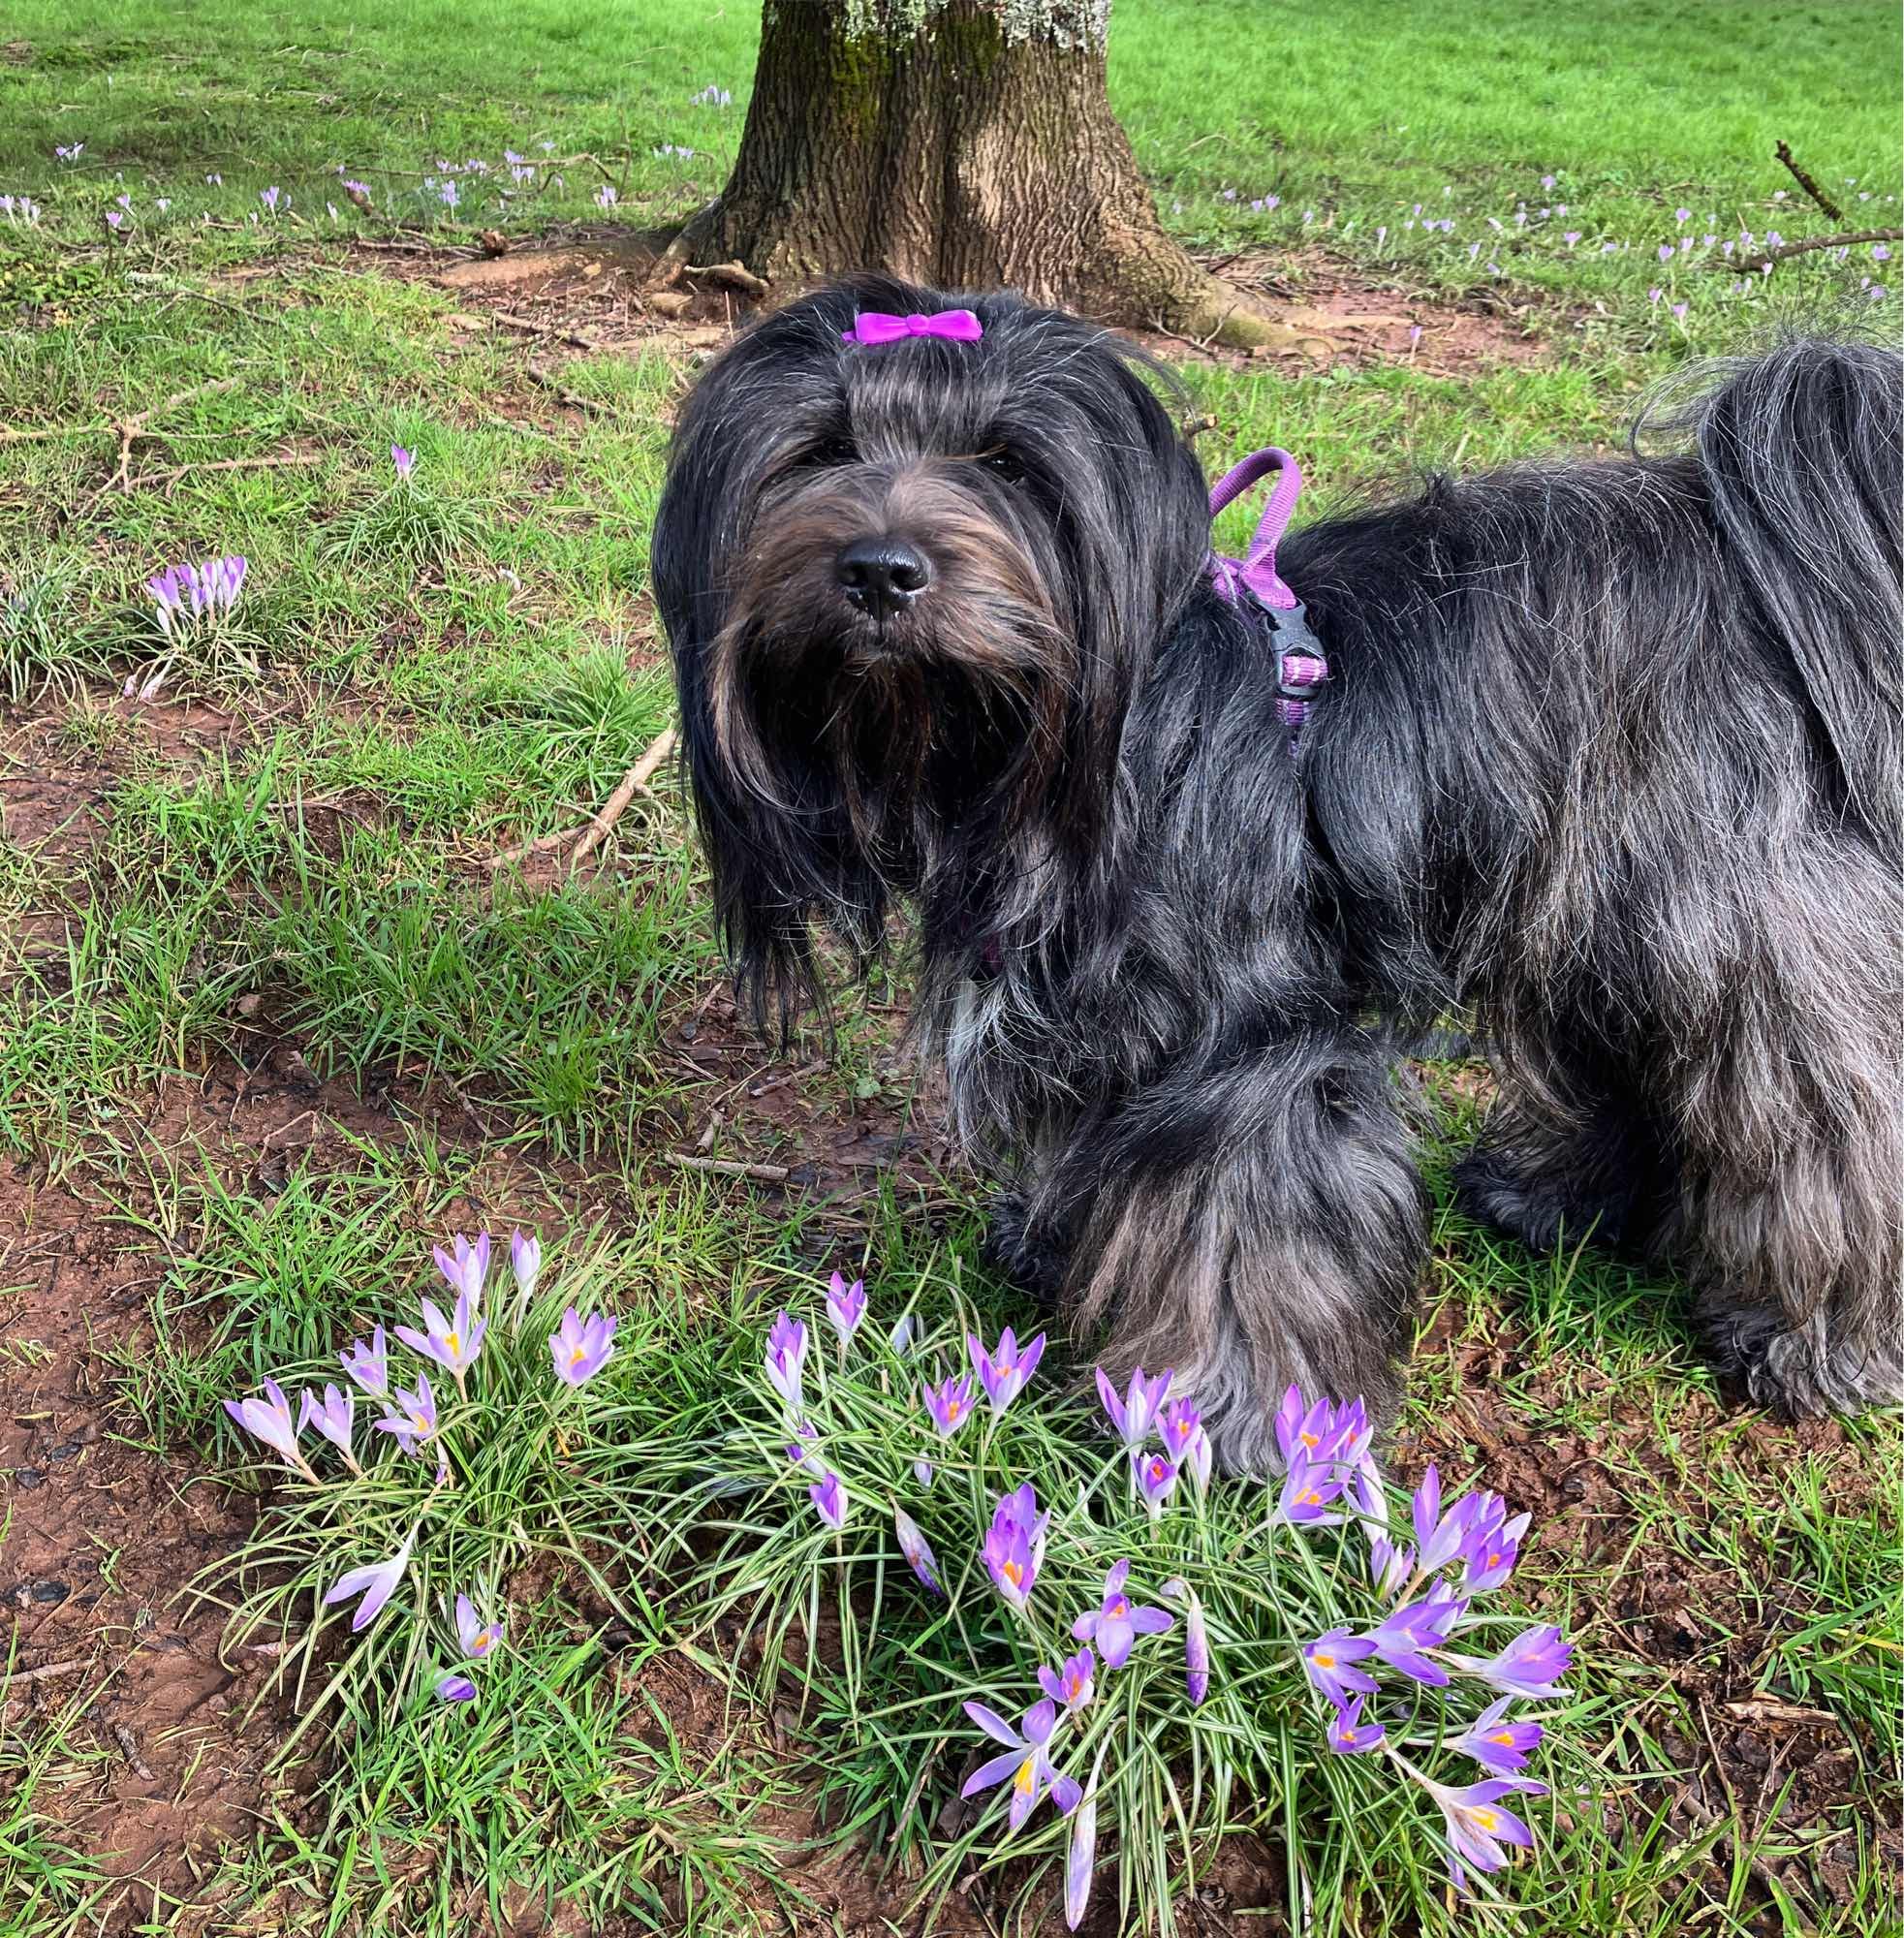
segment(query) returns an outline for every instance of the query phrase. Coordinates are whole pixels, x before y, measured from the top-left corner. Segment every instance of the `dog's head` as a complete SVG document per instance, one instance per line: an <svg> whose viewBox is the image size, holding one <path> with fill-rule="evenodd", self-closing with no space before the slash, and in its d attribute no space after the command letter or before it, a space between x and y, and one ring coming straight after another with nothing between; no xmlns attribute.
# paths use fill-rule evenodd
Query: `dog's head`
<svg viewBox="0 0 1904 1938"><path fill-rule="evenodd" d="M1096 855L1111 801L1126 709L1159 639L1201 570L1208 538L1202 473L1135 352L1096 326L1004 296L963 298L883 279L860 279L796 302L754 327L700 380L676 432L654 540L654 589L674 651L688 758L722 919L745 988L763 1007L817 993L807 928L817 915L865 960L878 950L890 898L913 897L942 943L982 917L979 905L1004 876L1045 870L1053 895ZM861 316L935 317L961 305L975 311L983 334L910 333L872 343Z"/></svg>

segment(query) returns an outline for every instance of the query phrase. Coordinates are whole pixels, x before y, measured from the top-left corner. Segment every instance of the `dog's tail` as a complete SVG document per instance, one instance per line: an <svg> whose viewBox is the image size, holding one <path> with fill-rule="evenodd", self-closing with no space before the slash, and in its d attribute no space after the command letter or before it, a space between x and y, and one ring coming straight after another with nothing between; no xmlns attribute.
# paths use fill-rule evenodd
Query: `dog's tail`
<svg viewBox="0 0 1904 1938"><path fill-rule="evenodd" d="M1774 637L1782 635L1845 790L1845 809L1893 862L1904 866L1904 359L1895 349L1866 342L1804 339L1736 367L1690 414L1722 541L1740 577L1739 591L1758 605Z"/></svg>

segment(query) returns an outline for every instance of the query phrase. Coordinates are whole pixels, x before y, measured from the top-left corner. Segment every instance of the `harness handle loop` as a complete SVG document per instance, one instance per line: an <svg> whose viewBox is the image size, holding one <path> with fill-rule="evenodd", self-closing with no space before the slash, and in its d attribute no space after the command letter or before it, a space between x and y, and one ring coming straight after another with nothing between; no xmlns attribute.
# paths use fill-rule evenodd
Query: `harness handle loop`
<svg viewBox="0 0 1904 1938"><path fill-rule="evenodd" d="M1209 513L1212 519L1234 500L1273 471L1277 478L1244 560L1214 558L1220 586L1233 599L1237 581L1265 606L1282 611L1298 608L1300 601L1276 572L1275 551L1291 519L1302 487L1300 469L1290 453L1272 446L1249 454L1231 469L1209 492Z"/></svg>

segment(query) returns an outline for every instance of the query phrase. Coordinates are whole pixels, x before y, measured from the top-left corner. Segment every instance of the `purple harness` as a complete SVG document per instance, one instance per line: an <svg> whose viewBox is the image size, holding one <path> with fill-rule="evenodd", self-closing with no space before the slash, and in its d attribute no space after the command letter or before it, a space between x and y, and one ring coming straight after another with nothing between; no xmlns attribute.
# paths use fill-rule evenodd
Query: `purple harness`
<svg viewBox="0 0 1904 1938"><path fill-rule="evenodd" d="M1246 593L1267 619L1279 659L1277 713L1290 732L1294 751L1311 700L1329 675L1327 663L1309 625L1302 603L1276 572L1274 555L1301 490L1300 472L1291 454L1270 447L1248 455L1229 471L1210 491L1209 512L1212 519L1237 497L1273 471L1278 477L1244 560L1238 560L1212 553L1207 566L1216 590L1230 604L1241 607Z"/></svg>

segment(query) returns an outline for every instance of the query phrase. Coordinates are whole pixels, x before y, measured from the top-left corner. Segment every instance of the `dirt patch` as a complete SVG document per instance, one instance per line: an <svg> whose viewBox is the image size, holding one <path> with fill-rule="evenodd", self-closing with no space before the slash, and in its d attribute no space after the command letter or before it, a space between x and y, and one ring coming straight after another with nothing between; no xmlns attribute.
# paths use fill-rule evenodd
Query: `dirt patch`
<svg viewBox="0 0 1904 1938"><path fill-rule="evenodd" d="M4 1727L11 1735L58 1737L56 1761L35 1798L109 1875L134 1882L148 1908L151 1887L189 1890L194 1868L222 1841L249 1834L273 1787L265 1770L275 1736L270 1713L249 1714L269 1669L262 1655L230 1661L221 1654L222 1611L180 1592L181 1586L242 1541L251 1524L251 1503L127 1441L133 1423L113 1398L104 1354L139 1329L154 1261L94 1208L8 1160L0 1162L0 1338L8 1350L0 1380L0 1459L11 1518L0 1580L12 1635Z"/></svg>

